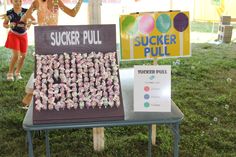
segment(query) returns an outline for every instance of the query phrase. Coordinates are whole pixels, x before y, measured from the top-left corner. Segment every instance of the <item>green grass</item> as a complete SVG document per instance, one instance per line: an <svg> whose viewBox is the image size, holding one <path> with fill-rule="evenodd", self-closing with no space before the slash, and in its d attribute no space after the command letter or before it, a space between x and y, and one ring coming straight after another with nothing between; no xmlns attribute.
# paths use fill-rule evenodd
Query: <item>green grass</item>
<svg viewBox="0 0 236 157"><path fill-rule="evenodd" d="M159 64L172 65L172 98L182 111L185 116L180 128L181 135L180 148L180 157L236 157L236 147L236 96L236 43L232 44L213 45L209 44L192 44L192 57L176 59L164 59L159 61ZM51 151L52 156L65 157L63 156L76 157L141 157L146 156L148 139L146 126L128 126L120 127L106 128L105 135L106 140L105 145L105 150L102 152L93 152L92 133L91 129L67 130L56 130L50 132ZM34 50L31 46L22 73L25 79L15 82L6 82L5 79L8 68L8 62L11 52L4 48L0 48L0 75L1 75L0 88L0 156L8 156L12 157L27 156L26 133L22 128L22 122L26 111L20 108L25 86L29 77L33 70L33 58L30 53ZM172 147L172 134L168 126L158 126L157 131L157 146L153 146L153 156L168 157L173 156ZM36 157L45 156L44 133L37 132L33 135L34 139L33 143ZM121 68L127 67L131 67L135 64L151 64L151 61L136 61L134 62L125 62L121 63ZM176 60L180 60L180 65L173 65Z"/></svg>

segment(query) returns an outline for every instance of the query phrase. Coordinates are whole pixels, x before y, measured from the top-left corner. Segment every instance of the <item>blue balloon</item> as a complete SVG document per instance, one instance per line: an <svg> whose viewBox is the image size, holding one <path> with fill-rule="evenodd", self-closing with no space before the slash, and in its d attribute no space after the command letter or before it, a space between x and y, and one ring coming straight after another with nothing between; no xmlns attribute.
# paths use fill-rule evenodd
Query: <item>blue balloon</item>
<svg viewBox="0 0 236 157"><path fill-rule="evenodd" d="M165 14L161 14L157 19L156 24L157 29L162 33L164 33L168 32L171 27L171 23L172 25L171 20L171 19L169 15Z"/></svg>

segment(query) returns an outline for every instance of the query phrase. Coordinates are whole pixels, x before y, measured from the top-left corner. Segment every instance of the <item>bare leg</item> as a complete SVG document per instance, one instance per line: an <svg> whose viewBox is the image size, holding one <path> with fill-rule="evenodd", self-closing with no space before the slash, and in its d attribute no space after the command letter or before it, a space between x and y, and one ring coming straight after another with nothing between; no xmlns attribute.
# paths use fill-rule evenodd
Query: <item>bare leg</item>
<svg viewBox="0 0 236 157"><path fill-rule="evenodd" d="M17 62L19 51L13 50L12 51L12 55L11 59L8 73L11 74L13 73L16 62Z"/></svg>
<svg viewBox="0 0 236 157"><path fill-rule="evenodd" d="M12 56L10 61L9 70L7 74L7 80L10 81L14 81L14 78L13 73L15 65L17 61L19 52L15 50L12 50Z"/></svg>
<svg viewBox="0 0 236 157"><path fill-rule="evenodd" d="M15 72L16 74L20 73L22 67L24 63L25 58L25 54L21 53L18 59L18 64Z"/></svg>

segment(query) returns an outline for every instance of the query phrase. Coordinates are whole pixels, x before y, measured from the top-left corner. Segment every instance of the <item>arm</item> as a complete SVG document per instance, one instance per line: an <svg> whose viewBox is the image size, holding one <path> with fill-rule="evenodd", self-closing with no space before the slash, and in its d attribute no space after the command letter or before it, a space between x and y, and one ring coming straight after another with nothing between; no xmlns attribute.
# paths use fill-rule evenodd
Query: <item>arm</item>
<svg viewBox="0 0 236 157"><path fill-rule="evenodd" d="M6 14L2 14L1 16L0 14L0 18L4 20L7 16Z"/></svg>
<svg viewBox="0 0 236 157"><path fill-rule="evenodd" d="M60 9L70 16L75 17L78 12L79 11L82 4L82 1L84 0L78 0L77 4L76 5L73 9L71 9L64 5L64 3L60 0L59 1L59 5Z"/></svg>
<svg viewBox="0 0 236 157"><path fill-rule="evenodd" d="M23 17L22 15L21 21L25 22L26 24L27 20L28 19L32 19L33 18L35 20L32 15L33 12L37 9L38 9L39 5L38 0L35 0L31 5L29 9L28 9L24 15Z"/></svg>
<svg viewBox="0 0 236 157"><path fill-rule="evenodd" d="M35 18L31 15L30 19L31 23L31 24L36 25L37 23Z"/></svg>
<svg viewBox="0 0 236 157"><path fill-rule="evenodd" d="M29 29L32 24L34 25L38 24L37 23L34 17L31 15L31 17L27 20L26 24L25 28L26 26L26 29Z"/></svg>
<svg viewBox="0 0 236 157"><path fill-rule="evenodd" d="M3 27L8 29L10 27L9 23L9 19L6 15L4 18Z"/></svg>

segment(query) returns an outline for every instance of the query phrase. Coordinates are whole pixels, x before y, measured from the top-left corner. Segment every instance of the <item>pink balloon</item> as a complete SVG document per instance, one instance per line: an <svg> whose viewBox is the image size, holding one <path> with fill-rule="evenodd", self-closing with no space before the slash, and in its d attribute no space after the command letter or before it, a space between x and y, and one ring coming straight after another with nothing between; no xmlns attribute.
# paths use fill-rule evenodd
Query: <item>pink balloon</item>
<svg viewBox="0 0 236 157"><path fill-rule="evenodd" d="M154 22L155 24L155 22L152 16L148 15L143 15L139 21L138 28L140 32L144 34L148 34L152 32L155 26Z"/></svg>

